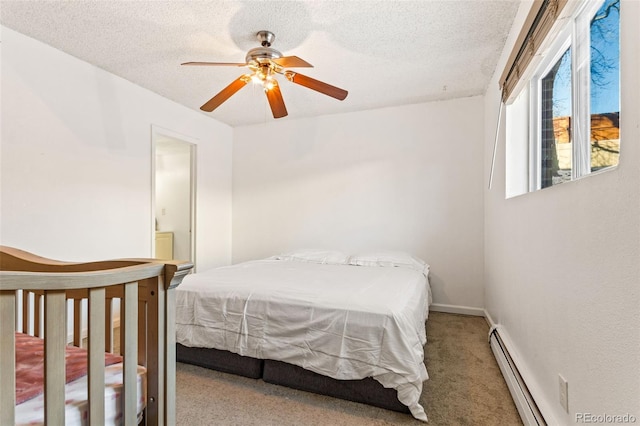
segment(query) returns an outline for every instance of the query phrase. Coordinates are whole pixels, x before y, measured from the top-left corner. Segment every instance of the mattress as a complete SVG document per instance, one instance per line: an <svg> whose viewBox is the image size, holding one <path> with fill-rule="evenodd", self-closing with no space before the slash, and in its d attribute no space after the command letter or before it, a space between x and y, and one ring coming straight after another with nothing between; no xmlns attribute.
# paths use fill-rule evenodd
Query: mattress
<svg viewBox="0 0 640 426"><path fill-rule="evenodd" d="M27 334L15 332L16 356L16 396L15 421L16 425L44 425L44 340ZM65 425L88 425L87 366L87 350L68 345L65 349L65 404ZM121 402L123 375L122 356L105 353L105 425L122 425ZM146 403L146 369L138 365L137 374L137 406L138 420L140 420Z"/></svg>
<svg viewBox="0 0 640 426"><path fill-rule="evenodd" d="M84 376L65 385L65 426L76 425L88 426L88 399L87 394L88 376ZM123 363L116 363L105 367L105 425L123 425L121 410L122 380ZM44 393L15 406L15 425L44 425ZM146 403L146 369L138 365L137 376L137 405L138 421L140 422Z"/></svg>
<svg viewBox="0 0 640 426"><path fill-rule="evenodd" d="M406 405L417 419L426 420L426 415L419 401L423 383L428 377L424 362L423 346L426 342L425 322L427 318L430 293L427 276L412 268L324 264L266 259L238 264L187 276L176 292L176 341L184 346L213 348L255 358L283 361L338 380L354 380L372 377L386 387L396 389L399 401Z"/></svg>

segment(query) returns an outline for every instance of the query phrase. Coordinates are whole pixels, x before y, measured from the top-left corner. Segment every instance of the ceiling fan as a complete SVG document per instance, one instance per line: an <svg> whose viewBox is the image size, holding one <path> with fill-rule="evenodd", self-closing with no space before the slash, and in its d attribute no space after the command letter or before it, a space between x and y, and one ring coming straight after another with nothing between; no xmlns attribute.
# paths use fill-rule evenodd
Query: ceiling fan
<svg viewBox="0 0 640 426"><path fill-rule="evenodd" d="M259 31L256 35L262 46L249 50L243 63L197 62L187 62L180 64L187 66L229 66L248 67L252 72L240 76L203 105L199 109L210 113L251 81L261 85L265 92L274 118L280 118L288 115L275 74L280 74L290 81L342 101L346 98L348 92L342 89L312 78L290 70L287 68L308 67L314 67L310 64L297 56L284 56L278 51L270 47L276 37L271 31Z"/></svg>

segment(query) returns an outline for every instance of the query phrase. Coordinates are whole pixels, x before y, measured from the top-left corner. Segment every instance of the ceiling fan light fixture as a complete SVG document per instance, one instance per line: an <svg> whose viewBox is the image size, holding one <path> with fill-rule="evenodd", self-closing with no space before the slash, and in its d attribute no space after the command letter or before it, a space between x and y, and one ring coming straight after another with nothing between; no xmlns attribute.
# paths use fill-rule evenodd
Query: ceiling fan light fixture
<svg viewBox="0 0 640 426"><path fill-rule="evenodd" d="M250 81L260 85L263 89L266 95L273 114L274 118L281 118L287 115L287 111L281 93L278 82L275 78L276 73L282 75L291 82L339 100L344 100L348 93L347 91L301 74L288 70L288 68L313 68L311 64L296 56L286 56L270 47L276 36L269 31L259 31L256 35L262 46L249 50L246 56L244 64L238 63L203 62L186 62L181 65L216 66L247 66L252 73L242 75L203 105L200 109L207 112L211 112Z"/></svg>
<svg viewBox="0 0 640 426"><path fill-rule="evenodd" d="M271 78L264 81L263 86L265 90L265 91L272 90L277 84L277 82L272 78Z"/></svg>
<svg viewBox="0 0 640 426"><path fill-rule="evenodd" d="M254 84L262 86L266 90L271 90L277 83L274 77L271 67L267 65L263 65L258 68L257 67L252 75L251 73L251 80Z"/></svg>

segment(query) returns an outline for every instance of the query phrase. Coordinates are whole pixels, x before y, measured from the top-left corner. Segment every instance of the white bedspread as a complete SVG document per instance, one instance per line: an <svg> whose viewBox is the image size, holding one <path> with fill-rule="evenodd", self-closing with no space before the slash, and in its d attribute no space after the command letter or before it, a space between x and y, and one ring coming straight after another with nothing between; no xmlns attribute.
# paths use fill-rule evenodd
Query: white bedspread
<svg viewBox="0 0 640 426"><path fill-rule="evenodd" d="M186 346L214 348L256 358L284 361L336 379L360 379L371 376L383 385L397 390L399 400L409 407L414 417L426 421L427 417L419 401L423 384L428 377L424 362L423 346L426 342L425 324L430 296L428 281L424 274L413 269L400 267L375 267L344 265L333 265L277 260L259 260L211 270L186 277L176 293L177 342Z"/></svg>

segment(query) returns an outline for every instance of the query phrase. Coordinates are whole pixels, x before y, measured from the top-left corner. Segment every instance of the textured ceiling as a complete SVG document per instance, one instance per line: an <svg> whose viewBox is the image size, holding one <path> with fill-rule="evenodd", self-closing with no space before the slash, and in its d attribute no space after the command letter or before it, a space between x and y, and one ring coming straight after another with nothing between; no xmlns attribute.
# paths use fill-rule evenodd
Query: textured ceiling
<svg viewBox="0 0 640 426"><path fill-rule="evenodd" d="M519 4L519 0L341 1L131 1L1 1L0 16L3 25L50 45L195 110L246 70L238 67L181 67L179 63L191 61L243 62L247 50L260 46L254 34L260 30L270 30L277 36L272 47L287 55L296 55L313 64L315 68L297 69L306 75L348 90L349 96L341 102L280 78L280 85L289 115L281 120L484 94ZM256 86L248 85L209 115L233 127L273 120L265 96Z"/></svg>

